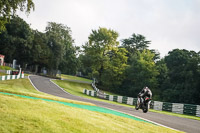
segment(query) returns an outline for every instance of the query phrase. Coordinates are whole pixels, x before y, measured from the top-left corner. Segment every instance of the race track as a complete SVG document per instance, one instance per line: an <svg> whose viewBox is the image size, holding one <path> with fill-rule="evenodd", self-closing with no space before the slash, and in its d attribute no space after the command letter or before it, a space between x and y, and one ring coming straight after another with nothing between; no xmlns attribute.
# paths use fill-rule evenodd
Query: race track
<svg viewBox="0 0 200 133"><path fill-rule="evenodd" d="M171 128L186 132L191 133L200 133L200 121L196 120L183 118L179 117L173 116L157 113L150 112L146 113L143 113L141 110L137 111L135 109L118 105L112 104L94 100L89 99L76 96L69 94L54 84L50 81L50 78L48 78L40 76L29 76L29 77L31 81L38 91L39 91L50 94L56 96L74 100L88 102L92 103L98 106L107 108L115 110L139 117L158 123Z"/></svg>

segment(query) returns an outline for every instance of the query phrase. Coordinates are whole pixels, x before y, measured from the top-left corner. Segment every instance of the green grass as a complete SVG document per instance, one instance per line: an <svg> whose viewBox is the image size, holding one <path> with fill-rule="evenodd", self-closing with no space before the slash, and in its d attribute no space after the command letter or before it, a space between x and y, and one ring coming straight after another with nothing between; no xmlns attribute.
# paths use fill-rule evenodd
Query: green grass
<svg viewBox="0 0 200 133"><path fill-rule="evenodd" d="M181 114L173 113L174 112L161 111L150 109L151 112L159 113L169 115L180 117L185 118L191 119L198 120L200 121L200 117L188 115Z"/></svg>
<svg viewBox="0 0 200 133"><path fill-rule="evenodd" d="M96 112L67 106L57 103L40 100L27 99L15 96L0 94L0 132L6 133L15 132L30 132L35 133L44 132L53 132L57 133L64 132L73 132L77 133L103 132L114 133L112 132L121 133L132 132L137 133L144 132L153 132L157 133L164 132L176 133L176 131L162 127L147 123L141 122L126 118L109 114ZM0 81L0 91L37 97L73 103L78 104L82 104L91 105L93 104L64 99L49 95L35 90L30 83L28 79L20 79L16 80ZM71 84L70 87L74 87L79 88L78 85ZM81 85L85 87L91 87L86 85L87 86Z"/></svg>
<svg viewBox="0 0 200 133"><path fill-rule="evenodd" d="M8 75L9 74L1 73L0 71L0 76Z"/></svg>
<svg viewBox="0 0 200 133"><path fill-rule="evenodd" d="M66 91L69 92L69 93L74 95L83 97L91 99L105 102L110 103L121 105L127 106L130 107L134 107L134 106L123 104L111 101L106 100L104 99L100 99L95 97L89 96L83 93L83 89L92 90L93 90L92 86L89 84L80 83L67 81L61 80L51 80L58 85Z"/></svg>
<svg viewBox="0 0 200 133"><path fill-rule="evenodd" d="M135 108L135 106L124 104L116 102L106 100L97 98L95 97L89 96L85 94L83 94L83 89L92 90L94 89L91 86L91 85L86 84L82 83L78 83L67 81L57 80L53 80L53 82L60 86L62 88L66 91L74 95L83 97L91 99L105 102L115 104L124 106L128 107ZM193 116L181 114L172 113L172 112L163 111L159 111L151 109L149 110L152 112L159 113L169 115L185 118L193 119L198 120L200 120L200 117ZM113 93L111 93L109 94L113 95Z"/></svg>
<svg viewBox="0 0 200 133"><path fill-rule="evenodd" d="M83 94L83 89L92 90L93 90L92 86L89 84L81 83L73 82L62 80L51 80L62 88L66 90L68 92L74 95L81 96L83 96L84 98L85 94Z"/></svg>
<svg viewBox="0 0 200 133"><path fill-rule="evenodd" d="M61 104L55 103L39 100L26 99L14 96L9 96L0 94L0 132L6 133L15 132L27 132L34 133L45 132L43 133L50 132L59 133L63 132L84 133L89 133L93 132L98 133L104 132L111 133L131 133L129 132L139 133L143 132L144 133L152 132L157 133L179 133L176 131L162 127L147 123L141 122L126 118L109 114L102 113L66 106Z"/></svg>
<svg viewBox="0 0 200 133"><path fill-rule="evenodd" d="M33 87L28 79L14 79L16 80L12 80L0 81L0 92L6 92L10 93L19 94L23 95L36 97L41 98L45 98L55 100L67 102L80 104L93 105L94 105L94 104L83 102L75 101L62 98L61 98L54 96L44 93L38 91Z"/></svg>
<svg viewBox="0 0 200 133"><path fill-rule="evenodd" d="M73 80L84 81L92 83L92 80L80 77L67 75L61 74L61 78L66 79Z"/></svg>
<svg viewBox="0 0 200 133"><path fill-rule="evenodd" d="M29 76L31 74L24 73L24 76Z"/></svg>
<svg viewBox="0 0 200 133"><path fill-rule="evenodd" d="M77 76L64 75L64 74L61 74L61 76L63 79L69 79L69 80L86 81L92 83L92 80L86 79L85 78L77 77ZM117 96L120 96L117 94L108 91L104 91L106 94L109 94L109 95L117 95ZM94 90L90 86L88 90ZM70 83L69 81L68 83ZM61 86L62 84L60 84ZM79 89L79 90L81 90ZM90 85L91 86L91 85Z"/></svg>
<svg viewBox="0 0 200 133"><path fill-rule="evenodd" d="M6 66L0 66L0 70L15 70L13 68Z"/></svg>

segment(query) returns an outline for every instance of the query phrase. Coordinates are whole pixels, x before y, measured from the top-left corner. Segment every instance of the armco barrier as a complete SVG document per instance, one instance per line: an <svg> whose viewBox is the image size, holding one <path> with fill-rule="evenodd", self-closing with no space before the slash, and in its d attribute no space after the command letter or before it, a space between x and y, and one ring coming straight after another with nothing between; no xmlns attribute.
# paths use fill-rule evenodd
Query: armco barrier
<svg viewBox="0 0 200 133"><path fill-rule="evenodd" d="M21 74L17 75L10 75L0 76L0 81L8 80L15 79L24 78L24 74Z"/></svg>
<svg viewBox="0 0 200 133"><path fill-rule="evenodd" d="M137 99L137 98L128 97L124 96L120 96L106 95L104 99L111 101L113 101L126 104L132 105L136 105ZM94 91L84 89L83 92L84 93L88 95L93 96L93 92L96 98L97 96L98 98L98 93L97 93Z"/></svg>
<svg viewBox="0 0 200 133"><path fill-rule="evenodd" d="M172 111L172 104L173 103L163 102L162 110L165 111L173 112Z"/></svg>
<svg viewBox="0 0 200 133"><path fill-rule="evenodd" d="M185 104L184 103L184 107L183 114L192 115L196 115L197 107L197 105Z"/></svg>
<svg viewBox="0 0 200 133"><path fill-rule="evenodd" d="M10 75L12 71L10 70L6 70L6 74Z"/></svg>
<svg viewBox="0 0 200 133"><path fill-rule="evenodd" d="M184 105L185 104L173 103L172 106L172 112L176 113L183 114L183 113L184 107L183 109Z"/></svg>
<svg viewBox="0 0 200 133"><path fill-rule="evenodd" d="M127 100L127 104L132 105L133 105L133 98L132 97L128 97Z"/></svg>
<svg viewBox="0 0 200 133"><path fill-rule="evenodd" d="M114 97L112 95L108 95L109 97L109 101L114 101Z"/></svg>
<svg viewBox="0 0 200 133"><path fill-rule="evenodd" d="M97 92L96 91L92 91L84 89L83 92L85 94L89 95L90 96L97 97Z"/></svg>
<svg viewBox="0 0 200 133"><path fill-rule="evenodd" d="M166 111L181 114L193 115L194 116L200 117L200 105L184 104L176 103L172 103L156 101L151 101L150 108L155 110ZM128 97L124 96L117 96L109 95L105 95L104 99L111 101L115 101L117 102L126 104L131 105L136 105L137 99L137 98ZM98 93L96 91L92 91L84 89L83 92L84 93L91 96L96 97L98 97Z"/></svg>
<svg viewBox="0 0 200 133"><path fill-rule="evenodd" d="M122 99L122 103L127 104L127 99L129 99L125 96L123 96Z"/></svg>
<svg viewBox="0 0 200 133"><path fill-rule="evenodd" d="M197 105L196 114L197 117L200 117L200 105Z"/></svg>
<svg viewBox="0 0 200 133"><path fill-rule="evenodd" d="M92 86L95 91L98 92L99 90L95 85L95 80L92 82Z"/></svg>
<svg viewBox="0 0 200 133"><path fill-rule="evenodd" d="M155 101L154 100L153 108L154 110L158 110L162 111L163 106L163 102Z"/></svg>
<svg viewBox="0 0 200 133"><path fill-rule="evenodd" d="M12 70L0 70L1 73L5 73L6 74L11 75Z"/></svg>

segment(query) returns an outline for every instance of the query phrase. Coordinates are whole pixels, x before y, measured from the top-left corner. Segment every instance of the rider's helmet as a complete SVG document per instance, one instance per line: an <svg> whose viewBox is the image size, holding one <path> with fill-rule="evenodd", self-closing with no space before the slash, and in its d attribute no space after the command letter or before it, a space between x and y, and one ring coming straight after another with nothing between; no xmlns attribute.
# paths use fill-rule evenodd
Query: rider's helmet
<svg viewBox="0 0 200 133"><path fill-rule="evenodd" d="M145 87L144 88L145 91L149 91L149 89L147 86Z"/></svg>

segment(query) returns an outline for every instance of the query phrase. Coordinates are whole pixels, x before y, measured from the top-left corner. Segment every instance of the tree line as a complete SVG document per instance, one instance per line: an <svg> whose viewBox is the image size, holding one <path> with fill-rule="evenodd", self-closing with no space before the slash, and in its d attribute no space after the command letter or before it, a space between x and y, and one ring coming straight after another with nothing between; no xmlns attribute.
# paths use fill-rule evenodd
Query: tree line
<svg viewBox="0 0 200 133"><path fill-rule="evenodd" d="M104 28L100 28L96 30L92 30L88 38L88 40L81 48L76 46L72 37L72 30L66 25L53 22L48 22L44 33L31 29L29 25L21 18L15 15L10 18L10 23L5 24L5 30L0 33L0 53L6 56L6 62L10 62L14 59L18 60L19 64L25 69L30 69L35 72L41 72L41 68L46 68L49 75L56 75L57 71L61 69L62 73L74 75L78 72L81 72L83 76L91 79L95 77L98 88L104 90L115 92L122 95L136 97L139 92L144 86L148 86L153 91L153 100L158 100L168 102L177 102L199 104L200 100L200 52L190 51L183 49L176 49L169 51L168 55L161 59L159 52L154 49L149 48L151 41L147 40L145 36L133 33L129 38L118 41L119 34L115 30Z"/></svg>
<svg viewBox="0 0 200 133"><path fill-rule="evenodd" d="M188 103L195 104L199 104L200 102L200 52L190 51L183 49L176 49L169 51L168 55L161 59L159 52L154 49L149 49L149 46L152 42L148 40L143 35L137 34L132 34L129 38L121 40L121 46L119 41L117 41L119 36L117 32L113 30L104 28L100 28L97 30L92 30L92 32L88 38L88 42L83 46L83 50L79 57L80 63L79 71L83 72L83 74L93 78L97 79L97 87L101 89L111 91L126 96L137 97L137 95L141 90L144 86L148 86L152 90L153 94L153 99L156 100L168 102Z"/></svg>
<svg viewBox="0 0 200 133"><path fill-rule="evenodd" d="M31 29L30 27L24 20L17 16L13 16L8 24L5 25L6 29L0 34L0 53L6 55L5 61L12 63L13 59L16 59L18 63L22 66L23 69L28 69L36 72L40 72L41 68L47 68L49 75L56 75L58 69L62 70L62 72L71 74L75 73L76 69L78 66L78 60L76 57L76 50L79 48L74 45L74 41L71 35L71 29L65 25L53 22L48 22L44 33Z"/></svg>

